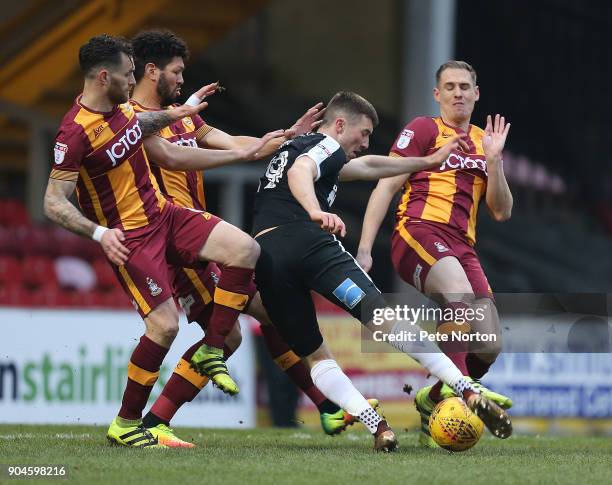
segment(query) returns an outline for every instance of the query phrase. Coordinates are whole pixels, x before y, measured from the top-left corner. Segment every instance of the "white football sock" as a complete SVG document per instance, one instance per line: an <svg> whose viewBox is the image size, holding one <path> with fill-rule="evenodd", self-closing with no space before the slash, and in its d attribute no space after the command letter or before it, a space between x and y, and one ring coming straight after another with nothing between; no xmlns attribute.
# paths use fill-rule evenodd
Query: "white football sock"
<svg viewBox="0 0 612 485"><path fill-rule="evenodd" d="M316 386L327 398L352 415L359 418L372 434L376 431L378 424L381 420L380 416L375 412L368 402L354 386L350 380L339 367L335 360L329 359L317 362L311 369L311 376L313 381Z"/></svg>
<svg viewBox="0 0 612 485"><path fill-rule="evenodd" d="M359 416L360 421L365 425L372 434L375 434L378 428L378 424L382 421L381 417L373 408L369 407L362 412Z"/></svg>
<svg viewBox="0 0 612 485"><path fill-rule="evenodd" d="M327 359L317 362L311 369L311 376L316 387L328 398L340 407L356 417L362 412L370 406L368 402L354 386L350 380L339 367L335 360L331 359Z"/></svg>
<svg viewBox="0 0 612 485"><path fill-rule="evenodd" d="M458 396L462 397L463 390L468 389L478 392L464 376L451 360L434 344L428 341L415 342L398 340L388 342L390 345L413 358L429 371L434 376L450 386ZM414 326L411 326L405 322L399 322L393 327L392 334L401 335L405 331L414 332Z"/></svg>

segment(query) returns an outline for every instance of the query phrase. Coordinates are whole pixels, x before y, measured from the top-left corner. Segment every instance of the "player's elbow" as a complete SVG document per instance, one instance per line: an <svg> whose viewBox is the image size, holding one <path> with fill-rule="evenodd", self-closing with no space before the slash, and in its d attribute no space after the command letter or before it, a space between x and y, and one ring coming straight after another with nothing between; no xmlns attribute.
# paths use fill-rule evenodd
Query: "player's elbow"
<svg viewBox="0 0 612 485"><path fill-rule="evenodd" d="M43 212L46 217L54 222L56 220L55 213L56 215L57 201L57 197L48 190L47 190L44 197L43 204Z"/></svg>
<svg viewBox="0 0 612 485"><path fill-rule="evenodd" d="M166 158L162 160L155 160L155 163L161 167L168 170L173 171L178 171L182 170L181 162L177 160L172 158Z"/></svg>
<svg viewBox="0 0 612 485"><path fill-rule="evenodd" d="M502 210L491 211L493 217L495 221L499 222L503 222L509 220L511 217L512 210L513 209L509 208L508 209Z"/></svg>
<svg viewBox="0 0 612 485"><path fill-rule="evenodd" d="M49 199L48 194L45 194L45 195L43 203L43 210L44 214L47 218L51 219L51 215L52 211L51 202Z"/></svg>

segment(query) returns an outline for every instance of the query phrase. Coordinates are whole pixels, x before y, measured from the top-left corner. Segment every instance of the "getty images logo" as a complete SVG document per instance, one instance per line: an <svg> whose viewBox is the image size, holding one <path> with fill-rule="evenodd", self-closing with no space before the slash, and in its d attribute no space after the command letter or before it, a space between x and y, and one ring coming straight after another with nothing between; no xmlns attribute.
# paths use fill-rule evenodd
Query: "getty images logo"
<svg viewBox="0 0 612 485"><path fill-rule="evenodd" d="M128 151L129 151L130 147L135 145L142 139L142 131L137 120L133 127L126 130L124 134L119 138L117 142L112 145L106 152L111 162L113 167L117 165L118 160L125 156Z"/></svg>

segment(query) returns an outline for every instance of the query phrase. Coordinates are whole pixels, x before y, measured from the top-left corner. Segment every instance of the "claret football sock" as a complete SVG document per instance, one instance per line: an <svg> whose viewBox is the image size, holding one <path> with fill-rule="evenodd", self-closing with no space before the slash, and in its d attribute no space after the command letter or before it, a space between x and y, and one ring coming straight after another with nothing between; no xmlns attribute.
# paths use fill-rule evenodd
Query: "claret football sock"
<svg viewBox="0 0 612 485"><path fill-rule="evenodd" d="M174 370L170 378L164 387L161 394L152 406L150 411L143 419L143 423L148 427L152 427L160 423L168 425L180 407L186 403L191 402L206 385L209 381L208 377L202 376L191 367L189 362L192 356L202 344L202 339L190 347L183 355ZM235 352L225 344L224 349L224 356L226 360Z"/></svg>
<svg viewBox="0 0 612 485"><path fill-rule="evenodd" d="M491 362L487 362L480 359L476 354L472 353L468 353L466 359L466 363L469 376L475 379L481 379L488 371L492 364Z"/></svg>
<svg viewBox="0 0 612 485"><path fill-rule="evenodd" d="M438 381L435 385L433 385L429 393L429 398L435 403L439 402L442 400L441 391L444 384L442 381Z"/></svg>
<svg viewBox="0 0 612 485"><path fill-rule="evenodd" d="M162 346L145 336L142 336L139 343L133 351L128 368L128 378L126 387L123 395L122 404L119 414L120 417L126 419L140 419L144 408L146 404L153 386L159 377L159 369L169 349Z"/></svg>
<svg viewBox="0 0 612 485"><path fill-rule="evenodd" d="M337 405L327 399L315 385L306 366L298 356L291 350L289 346L282 338L275 327L268 325L261 325L261 329L267 348L275 362L289 377L295 385L303 391L317 407L320 413L335 413L340 409Z"/></svg>
<svg viewBox="0 0 612 485"><path fill-rule="evenodd" d="M254 270L248 268L224 267L221 274L218 284L213 297L214 305L212 315L207 327L206 335L204 339L204 344L221 350L224 347L225 339L233 327L239 315L246 307L256 290L252 280Z"/></svg>

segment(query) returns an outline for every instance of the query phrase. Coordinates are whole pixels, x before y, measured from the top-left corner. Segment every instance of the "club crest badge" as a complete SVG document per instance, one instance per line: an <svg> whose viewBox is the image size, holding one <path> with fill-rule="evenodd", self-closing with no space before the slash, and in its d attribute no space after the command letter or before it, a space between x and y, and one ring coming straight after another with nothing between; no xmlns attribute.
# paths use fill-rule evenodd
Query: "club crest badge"
<svg viewBox="0 0 612 485"><path fill-rule="evenodd" d="M154 281L149 277L147 277L146 280L147 285L148 285L151 296L155 297L161 294L163 290L159 287L155 281Z"/></svg>

